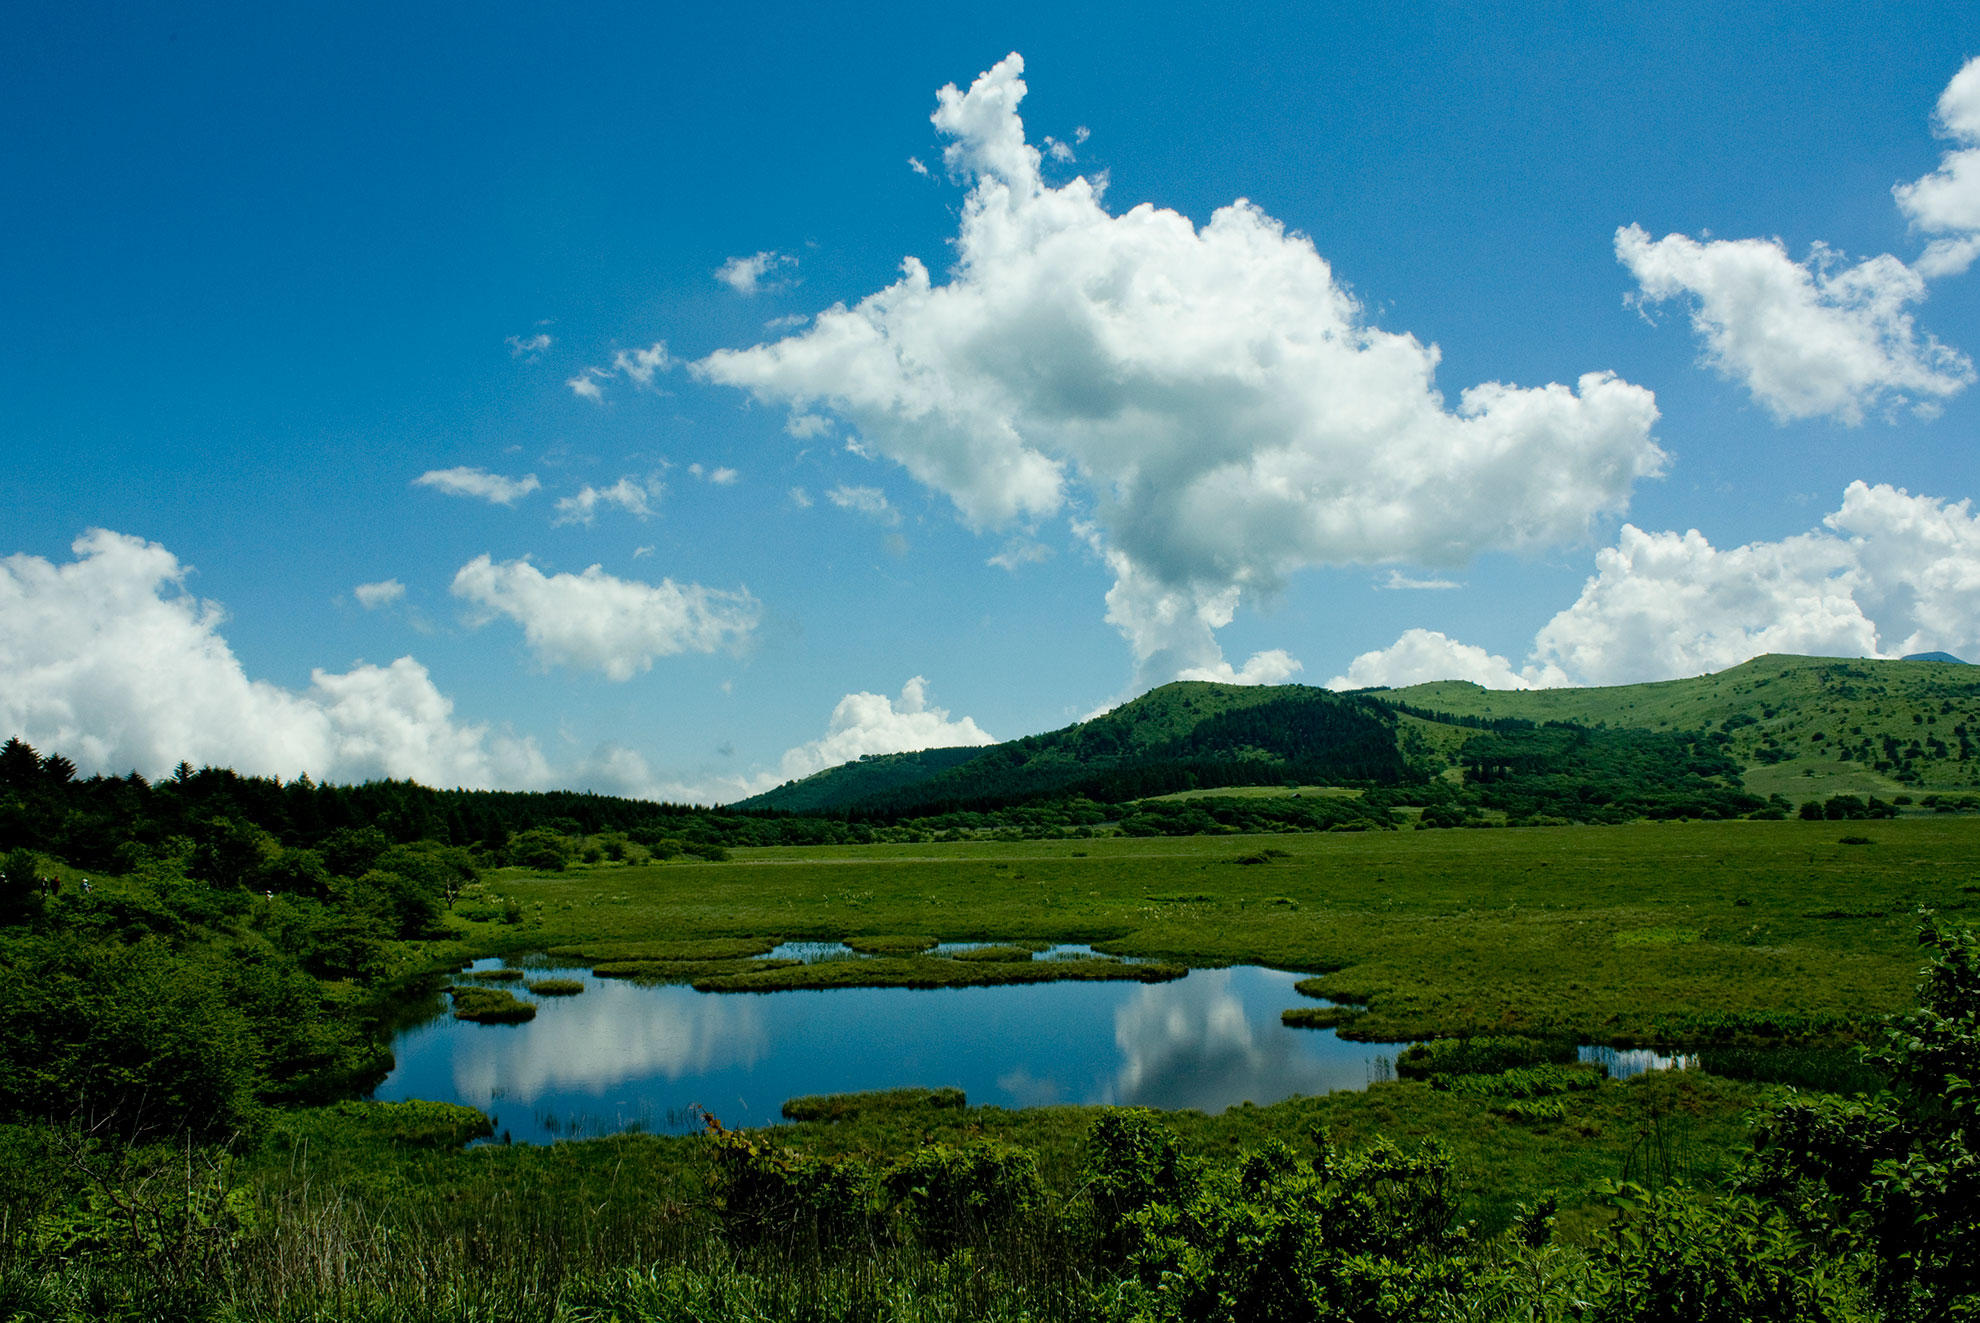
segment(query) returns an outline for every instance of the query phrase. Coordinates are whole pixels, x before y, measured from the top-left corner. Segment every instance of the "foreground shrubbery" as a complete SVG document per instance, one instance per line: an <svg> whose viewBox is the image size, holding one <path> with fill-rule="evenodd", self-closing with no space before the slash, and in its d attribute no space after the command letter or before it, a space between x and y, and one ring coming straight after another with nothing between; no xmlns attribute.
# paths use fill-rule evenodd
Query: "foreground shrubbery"
<svg viewBox="0 0 1980 1323"><path fill-rule="evenodd" d="M1234 1156L1190 1155L1159 1115L1130 1109L1098 1112L1070 1181L1048 1186L1030 1149L982 1136L913 1140L917 1116L960 1115L959 1099L920 1093L810 1100L821 1118L893 1118L887 1151L800 1152L774 1131L710 1131L669 1151L699 1144L699 1185L624 1188L581 1206L553 1194L580 1146L537 1150L468 1209L419 1174L459 1159L444 1150L486 1129L478 1113L426 1103L324 1111L319 1125L370 1125L364 1140L404 1151L394 1178L374 1166L331 1182L308 1178L307 1141L278 1129L289 1156L248 1179L224 1146L126 1146L69 1129L0 1130L7 1217L0 1225L0 1318L690 1320L1087 1320L1093 1323L1401 1323L1406 1319L1742 1322L1746 1320L1970 1320L1980 1306L1980 1199L1975 1199L1975 1073L1980 1064L1980 952L1970 934L1927 932L1934 960L1917 1012L1893 1026L1882 1055L1892 1089L1871 1099L1783 1095L1767 1115L1731 1188L1694 1189L1672 1167L1642 1164L1637 1183L1616 1183L1570 1242L1556 1235L1552 1200L1521 1207L1504 1233L1488 1237L1460 1216L1455 1158L1438 1144L1266 1142ZM1480 1100L1540 1101L1601 1088L1599 1070L1543 1061L1495 1072L1438 1071L1430 1087Z"/></svg>

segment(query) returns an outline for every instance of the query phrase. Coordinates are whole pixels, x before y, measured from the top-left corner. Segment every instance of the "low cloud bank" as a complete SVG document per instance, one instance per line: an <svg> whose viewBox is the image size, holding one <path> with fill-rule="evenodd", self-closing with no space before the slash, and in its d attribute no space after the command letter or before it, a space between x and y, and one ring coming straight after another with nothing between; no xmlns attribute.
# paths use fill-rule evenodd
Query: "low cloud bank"
<svg viewBox="0 0 1980 1323"><path fill-rule="evenodd" d="M1596 569L1575 600L1539 630L1524 666L1424 628L1409 630L1389 647L1360 655L1329 687L1397 686L1437 679L1469 679L1490 688L1631 683L1683 677L1724 669L1765 653L1894 658L1930 650L1980 658L1980 523L1965 500L1953 502L1857 480L1819 527L1793 537L1720 549L1698 532L1649 532L1624 524L1615 545L1597 552Z"/></svg>

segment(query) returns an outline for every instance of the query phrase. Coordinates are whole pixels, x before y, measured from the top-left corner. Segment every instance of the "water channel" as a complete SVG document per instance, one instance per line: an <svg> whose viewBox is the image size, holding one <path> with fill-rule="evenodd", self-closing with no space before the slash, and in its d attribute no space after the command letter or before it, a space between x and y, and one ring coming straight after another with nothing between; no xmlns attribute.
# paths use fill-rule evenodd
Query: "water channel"
<svg viewBox="0 0 1980 1323"><path fill-rule="evenodd" d="M681 985L644 985L531 962L530 977L581 978L585 990L578 996L535 997L517 983L505 984L538 1008L536 1019L520 1025L487 1025L455 1020L436 1002L433 1018L399 1031L392 1044L397 1064L373 1095L384 1100L429 1099L479 1107L515 1142L541 1142L622 1132L682 1133L699 1128L701 1107L732 1127L772 1124L789 1097L916 1086L962 1088L971 1103L1018 1107L1065 1103L1138 1105L1220 1111L1235 1104L1361 1088L1389 1077L1400 1044L1351 1043L1330 1030L1288 1029L1279 1022L1282 1009L1310 1003L1292 989L1302 974L1251 966L1195 970L1170 983L1072 982L934 989L866 988L709 995ZM1684 1062L1620 1059L1608 1064L1617 1075ZM840 953L822 946L777 954L829 959Z"/></svg>

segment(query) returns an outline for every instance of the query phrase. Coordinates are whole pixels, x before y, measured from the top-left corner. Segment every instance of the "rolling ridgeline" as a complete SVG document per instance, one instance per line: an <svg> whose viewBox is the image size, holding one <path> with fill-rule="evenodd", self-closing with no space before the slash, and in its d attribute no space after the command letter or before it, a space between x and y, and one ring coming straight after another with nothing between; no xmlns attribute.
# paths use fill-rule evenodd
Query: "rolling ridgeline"
<svg viewBox="0 0 1980 1323"><path fill-rule="evenodd" d="M732 807L883 821L988 813L1055 802L1124 803L1243 787L1351 786L1364 789L1360 805L1315 809L1313 826L1394 824L1389 808L1424 807L1433 826L1464 820L1619 822L1642 817L1722 818L1792 811L1812 799L1930 794L1957 808L1980 783L1980 673L1960 663L1765 656L1713 676L1633 686L1497 692L1461 681L1342 693L1304 686L1249 687L1185 681L1165 685L1091 721L993 746L869 756L741 801ZM1144 806L1159 819L1188 811Z"/></svg>
<svg viewBox="0 0 1980 1323"><path fill-rule="evenodd" d="M0 757L0 1209L0 1317L424 1318L1970 1318L1980 1246L1971 1159L1980 949L1960 931L1928 929L1923 1006L1868 1071L1895 1093L1775 1098L1763 1070L1615 1080L1559 1060L1469 1062L1485 1048L1543 1041L1464 1035L1416 1052L1412 1076L1380 1089L1165 1119L1071 1107L1027 1112L860 1097L771 1135L631 1136L546 1149L458 1149L489 1126L468 1108L355 1102L389 1060L381 1036L409 984L472 956L577 941L598 958L663 956L653 914L694 935L675 944L728 979L766 946L743 931L916 931L945 887L1006 941L1033 893L1068 908L1017 924L1109 934L1215 961L1208 925L1231 922L1296 968L1336 969L1383 1013L1479 1024L1550 996L1671 1003L1702 988L1750 1003L1735 1029L1801 1024L1766 1012L1812 981L1891 1007L1918 908L1965 909L1971 821L1921 816L1980 808L1980 671L1957 664L1770 657L1699 679L1604 689L1504 692L1451 683L1342 694L1300 686L1167 685L1092 721L1001 745L866 758L719 810L611 798L277 780L182 765L171 778L79 777L67 758L10 740ZM1902 815L1889 846L1808 823L1310 838L1228 859L1231 844L1087 838ZM795 868L701 863L760 846L877 847L849 868L842 848L790 850ZM1402 1151L1381 1137L1428 1133L1452 1147ZM833 898L880 868L860 886L858 918ZM1748 1140L1742 1113L1771 1108Z"/></svg>

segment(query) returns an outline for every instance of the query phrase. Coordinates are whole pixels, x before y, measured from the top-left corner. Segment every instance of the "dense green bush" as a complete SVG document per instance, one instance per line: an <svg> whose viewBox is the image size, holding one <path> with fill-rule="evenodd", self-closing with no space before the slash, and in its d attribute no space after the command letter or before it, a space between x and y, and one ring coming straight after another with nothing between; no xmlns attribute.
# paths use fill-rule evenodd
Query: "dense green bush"
<svg viewBox="0 0 1980 1323"><path fill-rule="evenodd" d="M706 1137L713 1164L711 1181L718 1220L724 1239L737 1248L768 1246L811 1253L842 1251L855 1246L873 1247L877 1238L877 1211L873 1200L878 1176L871 1165L855 1157L817 1157L794 1153L759 1135L727 1130L709 1114Z"/></svg>
<svg viewBox="0 0 1980 1323"><path fill-rule="evenodd" d="M1793 1227L1779 1210L1742 1196L1710 1200L1679 1186L1652 1193L1624 1184L1613 1195L1621 1214L1597 1239L1600 1292L1587 1316L1591 1323L1817 1323L1858 1318L1852 1272Z"/></svg>
<svg viewBox="0 0 1980 1323"><path fill-rule="evenodd" d="M188 1132L199 1137L218 1137L247 1126L254 1110L261 1052L247 1014L227 996L226 969L215 953L180 954L155 937L127 946L88 943L68 936L21 937L8 945L8 976L0 981L0 1116L70 1120L131 1140Z"/></svg>
<svg viewBox="0 0 1980 1323"><path fill-rule="evenodd" d="M1861 1247L1871 1260L1876 1299L1892 1318L1968 1319L1980 1314L1980 942L1971 930L1945 930L1928 921L1919 941L1930 954L1917 1012L1898 1018L1870 1062L1890 1079L1891 1088L1866 1101L1821 1096L1794 1098L1779 1107L1760 1129L1744 1182L1748 1190L1786 1205L1809 1234L1822 1236L1838 1248Z"/></svg>
<svg viewBox="0 0 1980 1323"><path fill-rule="evenodd" d="M1122 1228L1133 1318L1188 1323L1308 1323L1327 1318L1393 1321L1434 1318L1462 1290L1475 1268L1464 1252L1469 1233L1458 1224L1450 1157L1434 1145L1409 1155L1383 1140L1355 1153L1335 1153L1317 1135L1318 1155L1305 1162L1279 1142L1247 1155L1236 1169L1211 1169L1183 1202L1151 1201L1127 1216Z"/></svg>
<svg viewBox="0 0 1980 1323"><path fill-rule="evenodd" d="M922 1147L886 1169L881 1186L891 1200L905 1230L940 1255L966 1244L981 1243L1043 1206L1045 1193L1034 1155L1022 1149L979 1141L960 1146L934 1145Z"/></svg>

